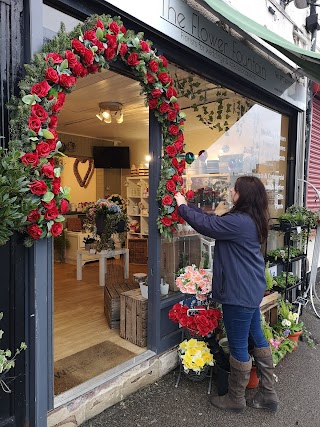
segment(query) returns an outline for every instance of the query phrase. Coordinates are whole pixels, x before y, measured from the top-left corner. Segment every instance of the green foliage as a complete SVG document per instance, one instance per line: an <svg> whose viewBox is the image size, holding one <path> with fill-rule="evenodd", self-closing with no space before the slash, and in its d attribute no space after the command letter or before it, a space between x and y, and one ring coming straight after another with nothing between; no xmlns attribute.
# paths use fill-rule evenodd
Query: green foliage
<svg viewBox="0 0 320 427"><path fill-rule="evenodd" d="M267 252L267 257L271 258L277 261L278 260L282 260L280 261L285 262L288 258L288 253L289 255L289 260L290 260L301 255L303 255L302 254L301 250L292 246L286 246L282 248L278 248Z"/></svg>
<svg viewBox="0 0 320 427"><path fill-rule="evenodd" d="M8 150L0 148L0 245L4 245L13 233L13 230L21 230L26 223L27 219L26 215L35 208L36 204L32 196L29 192L29 181L27 177L27 173L26 166L18 160L22 153L14 149Z"/></svg>
<svg viewBox="0 0 320 427"><path fill-rule="evenodd" d="M287 288L285 287L289 286L293 285L299 281L299 278L291 272L282 272L281 274L272 278L273 282L273 286L277 286L283 288Z"/></svg>
<svg viewBox="0 0 320 427"><path fill-rule="evenodd" d="M21 352L21 351L26 350L27 346L23 341L18 349L17 348L14 354L8 349L4 350L0 348L0 385L4 391L8 392L12 392L4 382L2 378L8 373L10 369L14 368L15 364L16 358ZM0 330L0 341L4 333L3 330ZM1 321L3 317L3 313L1 311L0 315L0 319Z"/></svg>
<svg viewBox="0 0 320 427"><path fill-rule="evenodd" d="M292 205L286 209L286 212L280 215L278 219L279 221L283 221L290 222L292 226L299 225L307 225L311 228L315 228L317 224L318 220L318 215L314 212L302 206Z"/></svg>
<svg viewBox="0 0 320 427"><path fill-rule="evenodd" d="M273 278L270 272L269 267L269 261L266 265L265 269L266 285L266 290L269 291L272 289L273 285Z"/></svg>

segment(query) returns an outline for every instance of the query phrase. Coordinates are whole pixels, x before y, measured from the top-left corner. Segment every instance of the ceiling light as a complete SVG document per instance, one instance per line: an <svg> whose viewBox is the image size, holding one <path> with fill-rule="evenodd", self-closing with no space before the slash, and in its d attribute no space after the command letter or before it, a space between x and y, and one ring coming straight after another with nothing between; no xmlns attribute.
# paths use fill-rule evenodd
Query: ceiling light
<svg viewBox="0 0 320 427"><path fill-rule="evenodd" d="M118 102L100 102L99 105L100 111L96 116L98 119L106 123L111 123L113 118L114 119L115 119L117 123L121 124L123 122L124 118L122 110L122 104Z"/></svg>

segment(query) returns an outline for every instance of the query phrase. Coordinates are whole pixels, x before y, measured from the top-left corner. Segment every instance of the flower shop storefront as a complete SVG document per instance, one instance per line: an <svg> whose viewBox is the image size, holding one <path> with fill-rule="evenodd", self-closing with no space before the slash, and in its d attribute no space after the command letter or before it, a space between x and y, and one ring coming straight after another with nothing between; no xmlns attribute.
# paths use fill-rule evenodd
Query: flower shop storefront
<svg viewBox="0 0 320 427"><path fill-rule="evenodd" d="M34 344L27 342L36 360L43 360L35 369L35 390L43 390L35 406L35 417L39 417L72 401L94 389L139 363L150 360L175 347L182 340L178 322L172 322L172 306L186 299L183 293L195 293L188 289L182 289L177 277L192 265L210 279L200 287L198 300L208 293L211 276L214 241L198 234L179 219L173 196L176 191L184 188L189 201L209 212L221 214L231 206L229 192L238 175L248 174L260 177L268 190L271 215L277 218L294 200L294 175L300 171L296 153L303 141L298 128L304 107L303 88L296 76L291 77L214 24L180 0L154 2L151 20L147 3L138 13L131 2L122 2L120 11L116 2L93 1L85 6L76 1L47 0L41 3L39 22L44 22L55 11L75 20L85 21L85 26L68 36L62 31L33 62L21 87L23 108L27 129L22 128L27 141L18 148L23 152L22 163L31 170L33 182L31 189L33 205L26 224L27 244L32 244L36 255L32 261L39 270L45 267L48 286L32 295L40 331ZM75 118L69 116L68 101L85 104L86 100L77 89L89 86L109 72L122 90L112 92L112 83L107 93L91 92L97 104L114 95L122 96L124 106L130 85L142 86L140 121L135 125L146 133L143 141L150 156L148 183L148 227L141 233L148 241L148 262L143 272L148 278L148 299L141 304L147 307L147 339L139 358L133 354L126 366L92 379L54 399L53 351L52 343L56 338L53 333L52 322L59 322L65 313L59 313L55 320L52 304L52 255L48 244L44 252L44 237L58 236L62 230L63 215L68 214L69 191L59 164L52 159L60 155L61 142L70 141L65 154L71 155L75 143L70 134L76 135L78 131L67 132ZM133 177L128 170L119 176L119 193L126 198ZM43 44L43 35L51 37L44 26L43 34L32 30L31 43L35 51L40 51ZM70 327L69 338L62 345L70 354L74 342L84 341L80 335L74 336ZM113 235L100 230L101 240L114 245ZM130 249L125 227L121 250ZM54 280L66 277L62 266L58 266ZM203 355L207 365L211 364L210 356L204 351ZM161 284L169 287L169 294L163 295ZM102 399L100 410L112 404ZM213 323L220 321L218 312L214 312ZM274 238L270 245L276 247L280 239ZM195 305L194 298L187 307L192 310ZM141 228L143 224L145 214L141 212ZM105 139L117 140L116 134ZM72 325L72 309L68 321ZM142 200L140 209L147 209ZM167 370L172 368L172 362L168 362ZM142 142L135 141L136 149ZM181 353L188 349L182 346ZM112 213L121 215L120 210Z"/></svg>

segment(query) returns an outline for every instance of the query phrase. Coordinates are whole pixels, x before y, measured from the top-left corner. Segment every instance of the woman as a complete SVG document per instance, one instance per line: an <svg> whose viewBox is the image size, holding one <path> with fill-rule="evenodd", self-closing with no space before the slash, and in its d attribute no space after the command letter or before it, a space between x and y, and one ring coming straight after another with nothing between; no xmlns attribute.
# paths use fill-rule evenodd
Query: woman
<svg viewBox="0 0 320 427"><path fill-rule="evenodd" d="M268 343L264 337L260 322L260 311L259 307L266 287L264 258L261 253L261 245L266 241L268 234L268 223L269 219L267 194L264 186L258 178L249 176L242 176L237 179L231 193L233 207L228 213L221 216L209 215L196 208L187 205L186 199L179 192L175 196L180 216L198 232L206 236L216 239L214 254L214 261L212 294L215 301L222 304L223 318L230 349L230 365L229 388L228 395L214 397L211 402L215 406L222 409L243 412L246 406L245 391L249 380L252 362L248 352L248 342L249 336L254 345L254 357L260 382L259 389L256 395L247 403L251 407L268 409L274 412L278 409L279 400L274 389L272 353Z"/></svg>

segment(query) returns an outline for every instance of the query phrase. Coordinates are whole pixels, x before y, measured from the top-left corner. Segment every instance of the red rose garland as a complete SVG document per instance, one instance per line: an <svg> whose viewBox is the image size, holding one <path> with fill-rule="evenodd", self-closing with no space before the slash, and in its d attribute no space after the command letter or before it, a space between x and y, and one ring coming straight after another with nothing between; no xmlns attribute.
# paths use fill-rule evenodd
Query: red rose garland
<svg viewBox="0 0 320 427"><path fill-rule="evenodd" d="M148 104L162 124L163 142L163 160L161 180L158 191L158 197L160 204L160 213L157 222L161 233L170 238L177 224L184 221L178 216L174 195L176 191L182 191L183 180L181 176L185 168L185 160L181 158L184 151L184 138L183 133L184 115L180 110L172 80L168 72L168 63L165 57L156 55L151 48L151 43L141 39L141 33L135 35L131 30L128 34L120 19L103 15L93 22L93 18L87 19L84 28L93 27L79 35L79 39L71 39L71 49L62 53L52 52L45 55L46 67L42 81L35 83L30 90L30 94L23 97L22 101L30 106L30 116L27 123L31 142L20 160L31 168L33 178L30 185L30 191L38 200L38 209L31 211L28 217L27 233L35 240L45 237L56 236L62 232L63 215L68 209L68 189L60 189L60 167L54 167L52 156L57 155L60 144L56 130L59 112L65 101L66 94L70 92L79 77L84 77L88 74L97 72L101 68L107 68L109 62L121 58L133 71L138 77L146 95Z"/></svg>

